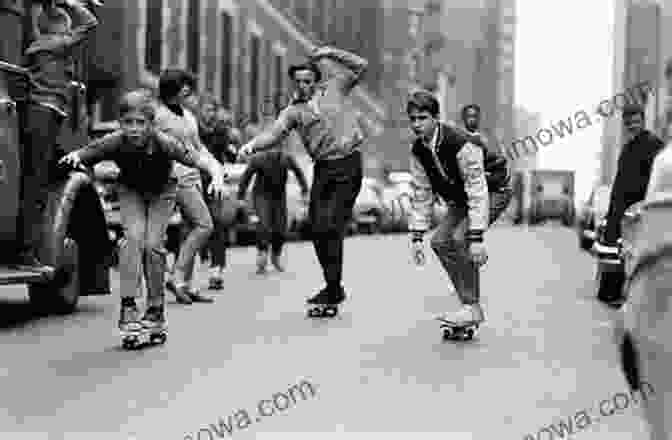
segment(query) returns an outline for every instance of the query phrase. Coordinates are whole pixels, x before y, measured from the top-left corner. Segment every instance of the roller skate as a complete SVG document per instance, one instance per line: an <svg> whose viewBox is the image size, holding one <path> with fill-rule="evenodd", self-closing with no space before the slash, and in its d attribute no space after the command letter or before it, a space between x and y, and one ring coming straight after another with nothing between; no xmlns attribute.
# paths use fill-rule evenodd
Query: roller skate
<svg viewBox="0 0 672 440"><path fill-rule="evenodd" d="M317 294L306 301L310 307L308 311L308 317L313 318L333 318L337 316L339 312L339 306L346 298L344 290L341 288L336 292L330 292L327 288L323 289Z"/></svg>
<svg viewBox="0 0 672 440"><path fill-rule="evenodd" d="M144 327L138 318L139 312L134 298L122 298L121 310L119 324L119 329L122 340L122 347L128 350L140 347L143 336L146 333Z"/></svg>
<svg viewBox="0 0 672 440"><path fill-rule="evenodd" d="M435 318L441 322L440 327L443 331L443 340L448 340L467 341L472 340L480 326L485 319L482 307L478 304L470 305L466 303L459 311L452 315L448 314Z"/></svg>
<svg viewBox="0 0 672 440"><path fill-rule="evenodd" d="M141 323L147 334L148 338L147 342L150 344L156 344L163 345L167 339L167 327L165 317L165 310L163 305L158 306L149 306L141 321Z"/></svg>
<svg viewBox="0 0 672 440"><path fill-rule="evenodd" d="M211 276L209 279L209 289L214 290L222 290L223 288L223 278L220 276Z"/></svg>
<svg viewBox="0 0 672 440"><path fill-rule="evenodd" d="M268 252L266 251L259 251L258 253L256 262L257 266L257 274L262 274L266 273L267 269L268 259Z"/></svg>

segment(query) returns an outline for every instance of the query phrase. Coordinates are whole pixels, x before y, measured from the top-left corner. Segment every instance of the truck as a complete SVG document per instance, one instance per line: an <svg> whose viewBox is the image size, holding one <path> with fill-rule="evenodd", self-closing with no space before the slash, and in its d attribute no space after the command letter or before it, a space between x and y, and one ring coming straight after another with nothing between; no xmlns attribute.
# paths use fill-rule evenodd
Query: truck
<svg viewBox="0 0 672 440"><path fill-rule="evenodd" d="M42 242L37 254L41 261L55 268L53 275L48 277L40 273L13 269L10 263L14 257L17 226L19 219L20 186L22 170L20 156L22 145L22 128L30 89L29 72L23 65L22 55L28 43L29 11L34 0L0 0L0 33L3 42L0 46L0 145L0 199L2 206L0 213L0 285L26 285L31 304L41 313L70 313L75 311L80 296L110 294L109 263L112 247L109 243L103 210L89 170L64 170L57 165L58 158L87 142L88 136L86 117L87 92L86 85L86 46L82 47L76 74L78 80L72 82L72 117L65 121L52 168Z"/></svg>
<svg viewBox="0 0 672 440"><path fill-rule="evenodd" d="M568 170L551 170L537 169L530 171L529 188L525 192L529 192L529 224L534 225L549 219L560 219L565 226L574 226L576 214L575 203L574 171Z"/></svg>

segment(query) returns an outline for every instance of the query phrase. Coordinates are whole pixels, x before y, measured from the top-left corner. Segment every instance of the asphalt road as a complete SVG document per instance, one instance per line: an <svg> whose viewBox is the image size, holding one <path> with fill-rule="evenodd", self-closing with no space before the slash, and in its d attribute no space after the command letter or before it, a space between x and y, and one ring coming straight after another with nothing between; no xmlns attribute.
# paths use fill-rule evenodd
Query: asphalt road
<svg viewBox="0 0 672 440"><path fill-rule="evenodd" d="M0 376L0 439L98 440L113 439L159 440L237 438L277 439L406 438L541 440L567 438L570 426L576 440L629 440L641 438L645 430L637 403L614 396L626 390L612 336L613 313L593 300L593 263L589 255L579 252L574 231L557 226L532 228L500 226L487 234L491 259L483 271L482 290L488 321L472 343L443 342L435 315L458 307L449 282L433 256L424 268L411 265L406 235L350 237L346 243L345 285L350 297L338 319L327 321L305 319L305 298L321 287L321 274L309 243L292 243L287 248L288 272L255 275L254 248L232 249L224 291L214 294L215 304L178 305L169 297L167 345L133 352L121 351L116 326L118 315L118 277L115 272L113 296L83 298L78 312L68 317L33 317L23 288L0 288L0 339L3 348ZM206 285L206 272L201 269L199 281Z"/></svg>

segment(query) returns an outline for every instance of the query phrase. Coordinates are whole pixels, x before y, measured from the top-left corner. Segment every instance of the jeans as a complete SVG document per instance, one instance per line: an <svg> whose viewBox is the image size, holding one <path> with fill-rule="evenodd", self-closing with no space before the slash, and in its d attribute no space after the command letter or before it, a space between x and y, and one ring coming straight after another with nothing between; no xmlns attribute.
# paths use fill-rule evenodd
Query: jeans
<svg viewBox="0 0 672 440"><path fill-rule="evenodd" d="M257 232L257 249L261 251L267 251L270 245L273 255L280 255L282 251L286 238L287 222L287 209L286 194L283 192L279 194L269 194L259 193L255 194L253 199L255 211L259 217L259 222Z"/></svg>
<svg viewBox="0 0 672 440"><path fill-rule="evenodd" d="M17 227L18 250L23 253L34 253L40 245L44 221L45 210L48 202L50 178L48 174L53 163L57 140L64 119L61 115L46 107L35 104L27 104L22 121L23 126L21 143L22 147L20 156L21 166L20 200Z"/></svg>
<svg viewBox="0 0 672 440"><path fill-rule="evenodd" d="M466 206L451 206L446 216L439 225L431 240L431 246L450 278L460 299L463 304L474 304L479 302L480 298L479 282L480 278L478 270L471 261L468 254L468 244L465 238L469 222ZM489 224L494 223L506 208L512 197L512 191L508 188L501 191L489 193Z"/></svg>
<svg viewBox="0 0 672 440"><path fill-rule="evenodd" d="M180 248L179 254L175 264L174 273L176 282L180 283L184 282L188 283L192 280L195 267L195 257L207 243L213 231L213 222L207 205L204 200L200 176L196 177L189 176L178 181L176 200L177 205L180 209L185 223L190 229Z"/></svg>
<svg viewBox="0 0 672 440"><path fill-rule="evenodd" d="M175 187L173 184L161 194L148 199L136 192L123 187L119 187L119 197L121 221L125 231L125 235L120 247L120 288L122 298L127 297L139 298L141 291L141 284L143 272L145 277L148 292L147 301L147 306L161 306L164 302L164 284L166 251L163 245L163 241L167 226L175 208Z"/></svg>
<svg viewBox="0 0 672 440"><path fill-rule="evenodd" d="M315 164L313 184L311 188L309 211L312 239L316 254L323 271L324 277L328 288L341 288L343 257L343 246L347 225L352 216L352 211L356 199L361 189L363 176L362 157L358 151L342 159L319 161Z"/></svg>

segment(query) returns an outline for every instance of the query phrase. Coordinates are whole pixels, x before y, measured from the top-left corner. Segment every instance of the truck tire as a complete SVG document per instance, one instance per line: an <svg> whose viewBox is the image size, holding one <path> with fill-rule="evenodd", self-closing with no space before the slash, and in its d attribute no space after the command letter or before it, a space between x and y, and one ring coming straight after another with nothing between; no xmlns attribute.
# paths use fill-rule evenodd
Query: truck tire
<svg viewBox="0 0 672 440"><path fill-rule="evenodd" d="M56 267L56 271L54 279L48 283L36 283L28 286L28 290L29 298L34 308L39 312L43 314L68 314L74 312L77 306L80 294L79 271L79 249L76 242L67 236L63 242L61 253L60 264Z"/></svg>
<svg viewBox="0 0 672 440"><path fill-rule="evenodd" d="M107 230L104 217L102 213L97 222L93 220L91 209L100 209L98 199L89 176L84 173L76 172L69 175L66 182L60 185L51 192L47 206L43 245L39 252L40 260L55 268L55 275L50 281L31 284L28 288L29 298L39 312L46 313L67 314L75 311L80 296L92 289L91 285L83 286L82 270L99 273L108 274L101 262L107 258L106 252L112 250L111 244L100 238L107 239ZM109 276L96 286L105 293L109 293ZM97 237L95 232L101 232Z"/></svg>

